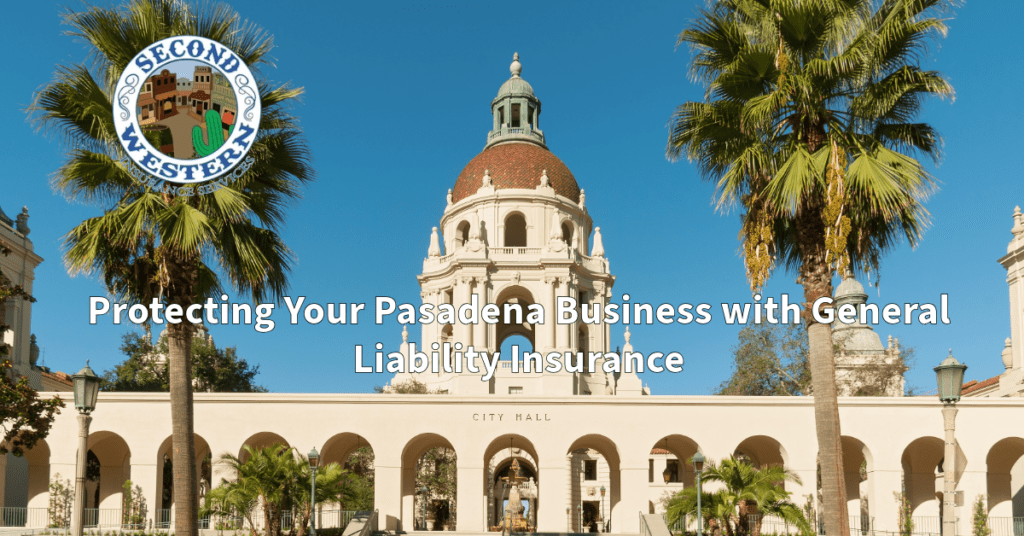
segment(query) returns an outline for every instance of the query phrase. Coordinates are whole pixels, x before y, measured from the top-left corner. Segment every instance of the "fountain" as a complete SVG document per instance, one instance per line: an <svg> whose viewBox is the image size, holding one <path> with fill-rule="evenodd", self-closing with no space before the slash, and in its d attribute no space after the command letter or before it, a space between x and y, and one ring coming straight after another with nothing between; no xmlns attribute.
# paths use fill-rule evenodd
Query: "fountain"
<svg viewBox="0 0 1024 536"><path fill-rule="evenodd" d="M513 458L508 476L502 478L509 491L508 498L501 523L491 530L499 530L503 533L523 532L533 532L533 528L530 524L528 519L524 517L524 507L522 503L524 496L522 487L529 479L521 475L518 459Z"/></svg>

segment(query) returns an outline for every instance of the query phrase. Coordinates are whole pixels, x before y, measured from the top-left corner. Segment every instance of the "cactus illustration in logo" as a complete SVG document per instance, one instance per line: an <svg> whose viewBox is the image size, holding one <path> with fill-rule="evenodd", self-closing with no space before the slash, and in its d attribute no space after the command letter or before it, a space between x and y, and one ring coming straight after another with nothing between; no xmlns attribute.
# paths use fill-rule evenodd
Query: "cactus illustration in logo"
<svg viewBox="0 0 1024 536"><path fill-rule="evenodd" d="M213 110L208 110L205 114L205 118L208 142L204 142L203 137L202 129L198 126L193 127L193 146L198 157L204 157L214 153L223 145L225 141L220 113ZM229 137L233 129L233 124L227 132Z"/></svg>

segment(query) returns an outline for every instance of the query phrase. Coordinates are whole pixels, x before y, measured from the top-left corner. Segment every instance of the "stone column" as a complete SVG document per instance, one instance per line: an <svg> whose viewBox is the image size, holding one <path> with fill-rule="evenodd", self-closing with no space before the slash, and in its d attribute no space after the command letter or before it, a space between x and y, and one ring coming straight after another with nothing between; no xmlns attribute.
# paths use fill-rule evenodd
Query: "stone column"
<svg viewBox="0 0 1024 536"><path fill-rule="evenodd" d="M959 517L958 534L963 535L973 534L973 511L974 505L979 495L987 495L988 489L988 477L986 464L982 462L975 466L968 462L968 468L973 466L973 470L965 471L960 481L957 485L958 489L962 490L964 498L964 506L956 508ZM988 497L985 497L987 510L988 507ZM968 459L973 457L968 453Z"/></svg>
<svg viewBox="0 0 1024 536"><path fill-rule="evenodd" d="M481 318L478 323L473 326L473 344L477 352L489 350L486 332L488 326ZM477 298L478 306L482 309L484 305L488 303L488 295L487 288L488 282L486 276L472 278L475 284L475 294Z"/></svg>
<svg viewBox="0 0 1024 536"><path fill-rule="evenodd" d="M542 299L544 300L543 305L545 313L545 322L542 329L538 331L538 335L543 335L538 338L536 347L538 351L547 352L555 348L556 315L555 298L555 288L558 283L558 277L545 277L543 280L545 287L545 294Z"/></svg>
<svg viewBox="0 0 1024 536"><path fill-rule="evenodd" d="M606 293L604 282L596 281L594 284L594 291L589 301L591 308L596 309L600 307L602 320L598 324L590 325L588 331L591 335L593 346L590 351L599 351L601 352L610 351L609 342L605 336L607 325L603 321L603 317L606 299L605 295Z"/></svg>
<svg viewBox="0 0 1024 536"><path fill-rule="evenodd" d="M875 469L869 475L869 481L871 485L871 493L869 497L869 510L874 522L873 528L877 531L894 532L899 532L899 505L896 500L896 494L902 490L902 468L897 457L894 464L881 469Z"/></svg>
<svg viewBox="0 0 1024 536"><path fill-rule="evenodd" d="M159 502L161 494L158 488L157 468L155 463L132 463L131 468L131 479L134 487L136 486L141 489L146 508L145 517L147 524L150 522L155 522L160 506Z"/></svg>
<svg viewBox="0 0 1024 536"><path fill-rule="evenodd" d="M442 324L436 321L428 324L421 324L421 340L418 346L420 350L429 354L432 342L439 342L441 335ZM440 294L437 290L422 290L421 295L422 303L433 305L435 312L440 302L439 298Z"/></svg>
<svg viewBox="0 0 1024 536"><path fill-rule="evenodd" d="M457 457L457 530L461 532L481 532L486 531L485 522L485 510L484 506L486 499L484 495L484 469L481 455L476 457L463 455Z"/></svg>
<svg viewBox="0 0 1024 536"><path fill-rule="evenodd" d="M569 474L565 456L543 455L538 477L538 493L537 532L565 533L565 508L568 504L566 493Z"/></svg>
<svg viewBox="0 0 1024 536"><path fill-rule="evenodd" d="M638 514L648 512L649 489L647 460L628 460L624 459L619 471L619 493L618 502L612 510L611 524L612 532L617 533L640 533ZM614 499L614 489L611 495Z"/></svg>
<svg viewBox="0 0 1024 536"><path fill-rule="evenodd" d="M472 278L468 277L457 277L454 292L453 304L457 312L463 304L471 303L471 288ZM472 325L463 323L456 318L454 329L454 338L456 342L460 342L466 347L472 344Z"/></svg>
<svg viewBox="0 0 1024 536"><path fill-rule="evenodd" d="M946 403L942 411L945 432L944 459L943 466L944 478L943 501L942 511L943 515L942 522L942 536L956 536L955 479L956 465L955 461L956 453L954 431L955 418L958 411L953 403Z"/></svg>
<svg viewBox="0 0 1024 536"><path fill-rule="evenodd" d="M92 420L92 416L82 413L77 416L78 422L78 447L76 464L75 497L72 516L71 531L72 536L83 536L83 520L86 497L86 477L85 473L88 447L88 430Z"/></svg>
<svg viewBox="0 0 1024 536"><path fill-rule="evenodd" d="M556 323L561 320L556 313L552 318L556 321L555 326L555 334L554 347L560 351L565 350L569 344L569 331L572 325ZM569 295L569 287L567 278L561 277L555 284L556 290L554 294L555 298L555 302L553 305L553 313L557 312L557 298Z"/></svg>
<svg viewBox="0 0 1024 536"><path fill-rule="evenodd" d="M412 517L408 517L408 524L402 524L403 514L410 516L412 511L411 496L408 506L408 513L403 511L406 509L402 478L401 458L383 457L379 455L374 459L374 509L378 510L378 525L380 530L395 531L400 529L408 531L413 530Z"/></svg>

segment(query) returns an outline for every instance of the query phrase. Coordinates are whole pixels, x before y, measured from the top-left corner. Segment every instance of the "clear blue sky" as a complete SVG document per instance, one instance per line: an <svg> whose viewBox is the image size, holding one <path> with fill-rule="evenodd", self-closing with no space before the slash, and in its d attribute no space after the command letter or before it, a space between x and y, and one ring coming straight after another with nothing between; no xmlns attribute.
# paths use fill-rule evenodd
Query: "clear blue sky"
<svg viewBox="0 0 1024 536"><path fill-rule="evenodd" d="M290 292L318 302L368 302L385 293L404 303L420 301L416 279L427 251L431 226L438 224L449 189L463 166L481 150L491 123L488 105L507 76L512 53L519 51L527 78L542 101L547 142L586 190L589 212L602 231L618 294L630 292L632 301L714 303L750 300L737 241L739 216L714 212L711 185L701 182L692 164L665 160L666 124L675 105L703 94L686 76L688 50L675 48L675 37L694 15L694 2L643 4L617 2L592 4L507 2L458 6L309 2L234 1L237 10L275 35L277 68L268 72L271 79L306 87L306 95L298 108L320 176L290 212L284 237L298 257ZM958 91L955 102L930 102L924 117L945 136L945 159L934 171L942 187L927 205L935 220L917 251L902 245L883 261L881 290L869 289L872 302L932 302L948 292L953 324L946 326L880 326L877 330L918 348L918 366L908 374L909 383L934 389L933 367L952 349L969 367L967 378L985 379L1001 372L1000 352L1009 331L1006 273L995 261L1006 252L1014 204L1024 204L1019 158L1024 46L1019 38L1020 2L987 0L967 2L949 23L952 30L925 65L945 73ZM122 359L117 347L126 327L87 324L88 297L105 292L98 278L68 277L60 256L61 235L100 209L64 200L50 190L49 177L62 160L59 143L33 131L23 112L34 91L51 77L56 62L83 62L87 49L63 33L59 18L64 1L8 4L3 42L7 74L0 90L0 152L3 163L0 205L11 217L28 204L35 250L45 259L36 272L33 327L49 367L74 372L89 358L95 370L107 370ZM218 345L236 345L241 356L261 366L259 380L274 392L364 392L388 378L353 373L353 345L399 344L400 326L358 326L289 326L280 322L272 334L258 334L250 327L213 327ZM739 327L723 325L720 316L708 326L635 326L632 342L639 352L680 350L687 359L684 374L645 374L642 379L658 394L707 394L730 374L731 353ZM799 293L793 275L779 271L765 294ZM622 326L613 327L613 339L620 344Z"/></svg>

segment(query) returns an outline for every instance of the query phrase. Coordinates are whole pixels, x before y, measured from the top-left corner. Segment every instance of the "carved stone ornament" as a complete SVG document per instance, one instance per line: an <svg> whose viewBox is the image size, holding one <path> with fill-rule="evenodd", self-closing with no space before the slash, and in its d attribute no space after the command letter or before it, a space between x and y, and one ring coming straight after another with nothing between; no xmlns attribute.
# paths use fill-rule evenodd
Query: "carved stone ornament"
<svg viewBox="0 0 1024 536"><path fill-rule="evenodd" d="M512 284L517 285L519 284L521 277L521 273L518 271L514 271L511 277Z"/></svg>

